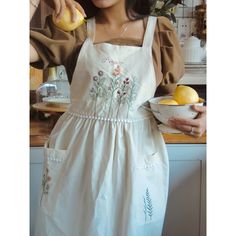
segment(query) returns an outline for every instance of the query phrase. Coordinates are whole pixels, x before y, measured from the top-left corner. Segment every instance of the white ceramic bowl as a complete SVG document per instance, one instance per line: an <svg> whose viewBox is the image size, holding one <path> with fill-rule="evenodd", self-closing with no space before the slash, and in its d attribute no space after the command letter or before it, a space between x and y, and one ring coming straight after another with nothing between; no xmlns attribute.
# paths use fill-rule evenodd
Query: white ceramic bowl
<svg viewBox="0 0 236 236"><path fill-rule="evenodd" d="M194 104L177 105L172 105L158 104L159 101L163 99L169 99L173 97L171 96L163 96L161 97L156 97L149 100L150 106L153 113L156 118L162 123L168 126L168 122L169 118L173 117L186 118L191 119L195 118L198 114L198 112L194 111L191 107ZM203 106L204 100L205 99L200 98L199 101L199 103L194 103L195 106L196 105Z"/></svg>

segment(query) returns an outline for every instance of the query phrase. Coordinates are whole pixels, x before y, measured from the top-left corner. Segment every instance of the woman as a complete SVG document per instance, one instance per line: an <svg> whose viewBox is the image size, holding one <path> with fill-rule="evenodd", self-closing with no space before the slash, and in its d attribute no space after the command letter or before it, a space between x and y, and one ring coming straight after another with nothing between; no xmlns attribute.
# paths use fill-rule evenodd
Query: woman
<svg viewBox="0 0 236 236"><path fill-rule="evenodd" d="M36 236L43 235L57 236L64 235L71 236L75 235L90 236L100 235L117 236L161 235L166 207L168 187L168 159L165 145L152 114L141 107L155 94L156 89L158 94L171 93L175 87L178 80L183 74L184 66L176 34L170 22L165 18L149 17L151 2L140 0L94 0L78 3L63 0L59 2L55 0L55 7L59 18L66 4L72 9L76 7L82 12L81 5L85 8L85 13L90 16L89 10L93 7L92 11L94 16L88 19L86 24L72 32L64 32L53 25L50 15L47 19L45 29L32 29L31 34L31 59L32 65L42 68L57 65L64 64L71 84L71 104L67 112L62 115L53 130L45 147L45 165L42 186L42 191L36 232Z"/></svg>

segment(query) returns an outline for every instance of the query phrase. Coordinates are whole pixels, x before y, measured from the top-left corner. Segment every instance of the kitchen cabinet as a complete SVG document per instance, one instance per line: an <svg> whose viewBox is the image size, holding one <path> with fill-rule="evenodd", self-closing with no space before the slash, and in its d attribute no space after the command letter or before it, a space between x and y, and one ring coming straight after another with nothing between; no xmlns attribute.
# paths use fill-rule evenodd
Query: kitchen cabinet
<svg viewBox="0 0 236 236"><path fill-rule="evenodd" d="M167 210L163 233L163 236L206 236L206 228L205 224L206 220L205 216L206 212L205 190L206 184L206 170L205 166L206 156L206 144L167 144L170 162L170 174L169 193ZM37 205L39 201L39 190L41 182L43 155L43 147L31 147L30 152L30 211L31 219L30 226L31 236L34 229L35 218L36 216Z"/></svg>
<svg viewBox="0 0 236 236"><path fill-rule="evenodd" d="M36 217L37 208L39 201L39 192L41 184L42 177L43 163L43 154L44 152L42 147L34 148L30 148L30 235L33 236L34 228Z"/></svg>
<svg viewBox="0 0 236 236"><path fill-rule="evenodd" d="M163 236L206 236L206 144L167 144L170 162L170 175L169 192L166 215L163 232Z"/></svg>

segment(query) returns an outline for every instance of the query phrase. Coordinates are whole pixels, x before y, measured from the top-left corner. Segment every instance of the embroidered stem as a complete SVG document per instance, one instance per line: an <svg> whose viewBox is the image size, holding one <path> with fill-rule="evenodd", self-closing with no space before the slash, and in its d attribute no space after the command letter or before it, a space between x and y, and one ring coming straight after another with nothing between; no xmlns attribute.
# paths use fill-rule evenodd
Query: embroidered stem
<svg viewBox="0 0 236 236"><path fill-rule="evenodd" d="M96 94L95 104L94 115L95 117L97 112L97 110L96 112L97 108L97 100L98 94Z"/></svg>
<svg viewBox="0 0 236 236"><path fill-rule="evenodd" d="M147 208L146 201L145 197L143 197L144 203L144 211L145 219L145 223L147 220Z"/></svg>
<svg viewBox="0 0 236 236"><path fill-rule="evenodd" d="M152 201L150 195L148 187L146 190L145 196L143 197L144 199L144 209L145 219L145 223L148 219L147 218L147 216L149 216L149 220L152 220L153 212L153 208Z"/></svg>
<svg viewBox="0 0 236 236"><path fill-rule="evenodd" d="M130 94L128 100L128 106L126 118L128 118L130 108L132 104L132 102L135 98L134 93L135 85L135 81L133 77L133 82L131 88Z"/></svg>
<svg viewBox="0 0 236 236"><path fill-rule="evenodd" d="M116 90L117 92L117 86L119 83L119 81L120 77L118 77L114 79L112 77L111 80L111 92L112 90L111 95L109 108L108 115L110 115L111 110L113 101L114 99L114 94Z"/></svg>
<svg viewBox="0 0 236 236"><path fill-rule="evenodd" d="M40 201L40 205L41 205L42 199L44 195L44 194L48 194L49 186L49 182L51 179L51 178L48 174L49 170L48 172L48 168L46 168L45 171L44 175L43 173L42 184L42 193Z"/></svg>

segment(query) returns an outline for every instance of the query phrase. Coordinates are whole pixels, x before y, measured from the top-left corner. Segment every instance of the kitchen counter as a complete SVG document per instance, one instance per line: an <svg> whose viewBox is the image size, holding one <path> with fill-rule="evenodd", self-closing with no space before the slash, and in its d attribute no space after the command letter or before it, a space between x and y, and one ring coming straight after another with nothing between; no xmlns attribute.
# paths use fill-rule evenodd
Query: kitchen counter
<svg viewBox="0 0 236 236"><path fill-rule="evenodd" d="M30 146L33 147L42 147L47 139L48 138L53 126L53 120L43 120L45 121L33 119L30 122ZM163 135L164 139L167 144L205 144L206 142L206 134L205 134L201 137L197 138L193 137L183 134L171 134L163 133Z"/></svg>

